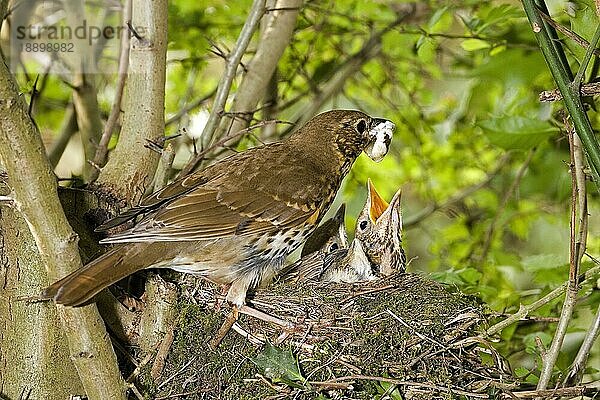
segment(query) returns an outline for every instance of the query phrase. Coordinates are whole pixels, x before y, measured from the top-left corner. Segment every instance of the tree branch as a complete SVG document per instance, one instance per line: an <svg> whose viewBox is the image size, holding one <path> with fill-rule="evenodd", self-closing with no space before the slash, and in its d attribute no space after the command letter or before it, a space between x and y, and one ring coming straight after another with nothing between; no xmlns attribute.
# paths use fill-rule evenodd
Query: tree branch
<svg viewBox="0 0 600 400"><path fill-rule="evenodd" d="M256 53L247 67L246 72L237 91L230 111L222 121L214 137L217 141L228 132L236 132L245 128L250 124L257 104L264 96L279 61L293 34L299 12L303 2L302 0L277 0L275 6L276 11L271 12L265 16L265 27L261 33Z"/></svg>
<svg viewBox="0 0 600 400"><path fill-rule="evenodd" d="M93 165L87 162L94 160L96 149L102 133L102 123L93 76L90 72L92 59L90 55L90 48L83 38L73 39L75 50L81 57L76 59L82 63L74 65L70 65L74 77L71 83L74 88L72 96L76 114L78 126L84 151L85 161L83 167L83 180L88 183L95 173ZM76 26L81 21L86 20L85 12L83 2L66 2L64 5L68 23L72 26Z"/></svg>
<svg viewBox="0 0 600 400"><path fill-rule="evenodd" d="M595 136L590 122L580 97L579 90L580 82L571 82L572 74L559 42L555 44L553 39L556 35L554 29L545 22L540 15L540 11L536 5L535 0L522 0L525 11L532 27L533 32L539 44L545 59L563 97L565 105L570 114L577 133L583 143L597 189L600 191L600 146ZM592 42L587 50L588 54L597 47L597 42ZM543 0L538 1L545 7Z"/></svg>
<svg viewBox="0 0 600 400"><path fill-rule="evenodd" d="M224 72L219 84L212 110L210 114L209 119L201 135L202 145L203 149L207 147L212 143L215 132L219 125L223 114L226 101L228 97L237 68L246 49L265 11L265 0L254 0L248 17L241 31L235 46L231 53L229 54ZM196 155L189 161L181 171L180 175L183 176L189 173L197 166L201 159Z"/></svg>
<svg viewBox="0 0 600 400"><path fill-rule="evenodd" d="M121 104L126 81L129 62L130 36L128 32L122 34L120 45L119 62L116 88L112 107L108 118L106 122L94 156L92 165L94 169L91 174L89 181L92 182L98 178L100 171L97 167L103 167L106 163L109 142L112 136L113 131L121 112ZM126 26L127 22L131 22L132 0L126 0L123 6L122 17L122 26Z"/></svg>
<svg viewBox="0 0 600 400"><path fill-rule="evenodd" d="M78 130L77 123L77 119L74 107L71 103L67 108L65 113L59 130L58 137L53 143L52 147L49 152L48 158L52 166L56 167L67 145L74 133Z"/></svg>
<svg viewBox="0 0 600 400"><path fill-rule="evenodd" d="M97 181L98 186L116 195L130 205L136 202L151 182L159 157L157 153L144 147L148 140L157 142L164 134L164 109L167 33L167 0L161 0L150 3L142 0L132 0L132 27L144 27L143 36L132 38L130 44L129 67L124 104L124 118L118 144L105 167L103 168Z"/></svg>
<svg viewBox="0 0 600 400"><path fill-rule="evenodd" d="M497 323L486 330L486 335L491 336L497 334L507 327L527 316L530 313L551 302L563 294L567 289L569 282L567 281L544 296L543 297L528 305L521 304L518 311L505 319ZM583 274L580 275L578 279L580 285L590 284L596 281L598 276L600 273L600 266L591 268Z"/></svg>
<svg viewBox="0 0 600 400"><path fill-rule="evenodd" d="M537 390L546 390L552 376L552 372L561 348L576 304L579 287L578 280L581 258L585 252L587 233L587 204L585 186L585 176L583 170L583 157L581 144L567 120L566 125L570 148L572 184L572 196L570 230L570 260L569 277L566 296L561 312L560 318L550 347L545 356L542 357L542 367L538 383Z"/></svg>
<svg viewBox="0 0 600 400"><path fill-rule="evenodd" d="M27 107L20 97L18 89L4 61L0 60L0 140L3 144L0 148L0 158L8 173L10 185L14 191L17 204L28 224L45 265L50 279L55 280L80 267L81 263L77 244L78 238L71 228L67 221L58 198L56 181L45 153L42 142L36 127L27 112ZM72 358L88 396L92 398L104 398L125 399L125 387L119 372L115 355L95 305L91 305L77 309L59 307ZM39 282L41 288L46 282ZM38 305L41 313L43 305ZM44 207L39 206L43 201Z"/></svg>
<svg viewBox="0 0 600 400"><path fill-rule="evenodd" d="M571 384L576 384L581 382L585 369L588 358L593 348L594 343L600 334L600 304L595 316L585 336L581 346L565 378L563 385L567 386Z"/></svg>

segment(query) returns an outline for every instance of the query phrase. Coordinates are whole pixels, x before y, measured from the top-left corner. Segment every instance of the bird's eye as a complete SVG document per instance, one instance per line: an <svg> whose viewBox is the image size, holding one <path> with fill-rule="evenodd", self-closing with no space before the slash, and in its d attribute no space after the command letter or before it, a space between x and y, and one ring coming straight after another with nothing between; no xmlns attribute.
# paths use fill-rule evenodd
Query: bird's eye
<svg viewBox="0 0 600 400"><path fill-rule="evenodd" d="M363 134L365 131L367 127L366 121L361 119L356 126L356 129L358 133Z"/></svg>
<svg viewBox="0 0 600 400"><path fill-rule="evenodd" d="M329 252L335 251L336 250L340 247L339 246L337 243L332 243L329 248Z"/></svg>
<svg viewBox="0 0 600 400"><path fill-rule="evenodd" d="M365 220L364 220L359 223L359 228L362 232L363 231L367 228L368 222Z"/></svg>

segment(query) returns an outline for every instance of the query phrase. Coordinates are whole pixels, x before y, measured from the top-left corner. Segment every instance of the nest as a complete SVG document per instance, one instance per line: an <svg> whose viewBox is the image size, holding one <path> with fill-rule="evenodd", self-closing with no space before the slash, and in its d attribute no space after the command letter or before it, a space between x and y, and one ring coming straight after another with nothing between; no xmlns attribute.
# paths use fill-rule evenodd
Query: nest
<svg viewBox="0 0 600 400"><path fill-rule="evenodd" d="M180 303L180 314L175 341L167 360L161 382L145 381L148 390L158 398L169 398L182 395L186 398L222 398L249 399L282 398L373 398L377 396L407 399L494 398L501 388L513 382L509 369L491 345L477 334L485 323L481 307L474 298L450 290L445 286L414 274L403 274L372 282L357 284L339 284L316 282L294 284L279 282L255 293L241 314L216 349L211 345L228 319L229 308L219 306L224 298L219 288L202 281L185 288Z"/></svg>

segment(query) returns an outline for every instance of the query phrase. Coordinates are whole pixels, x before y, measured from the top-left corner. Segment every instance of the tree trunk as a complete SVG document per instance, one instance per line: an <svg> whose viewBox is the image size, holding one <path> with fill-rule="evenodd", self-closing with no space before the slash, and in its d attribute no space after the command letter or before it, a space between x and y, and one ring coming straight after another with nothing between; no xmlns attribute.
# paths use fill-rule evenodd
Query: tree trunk
<svg viewBox="0 0 600 400"><path fill-rule="evenodd" d="M52 303L38 304L31 304L18 299L38 295L40 288L40 282L48 283L47 274L42 260L39 255L35 242L24 219L15 209L3 206L0 210L0 282L2 282L0 300L0 397L14 399L22 398L66 400L71 395L85 393L77 372L69 357L69 351L56 307ZM0 195L7 195L9 189L0 182Z"/></svg>

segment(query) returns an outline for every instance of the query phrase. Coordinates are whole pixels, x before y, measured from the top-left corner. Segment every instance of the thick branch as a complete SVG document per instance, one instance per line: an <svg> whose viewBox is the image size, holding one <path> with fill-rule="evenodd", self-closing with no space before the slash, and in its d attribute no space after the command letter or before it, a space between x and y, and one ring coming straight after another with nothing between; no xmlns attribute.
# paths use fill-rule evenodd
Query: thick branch
<svg viewBox="0 0 600 400"><path fill-rule="evenodd" d="M71 228L67 221L58 198L56 181L45 153L39 133L28 114L26 105L21 98L17 87L3 59L0 63L0 145L0 158L9 175L9 183L15 193L16 203L26 220L32 233L51 280L59 278L82 266L77 246L78 238ZM73 360L88 396L92 398L104 398L125 399L125 388L117 366L116 357L95 306L91 305L78 309L67 309L59 307ZM39 304L31 307L39 307L42 313L44 305ZM39 282L41 288L46 282Z"/></svg>
<svg viewBox="0 0 600 400"><path fill-rule="evenodd" d="M132 204L142 195L152 179L159 157L157 153L144 147L148 140L158 142L164 133L164 112L167 28L167 0L151 2L134 0L132 6L132 28L143 27L143 36L131 38L129 61L129 74L127 79L123 123L117 147L111 154L110 159L100 174L97 184L124 199L128 204Z"/></svg>

